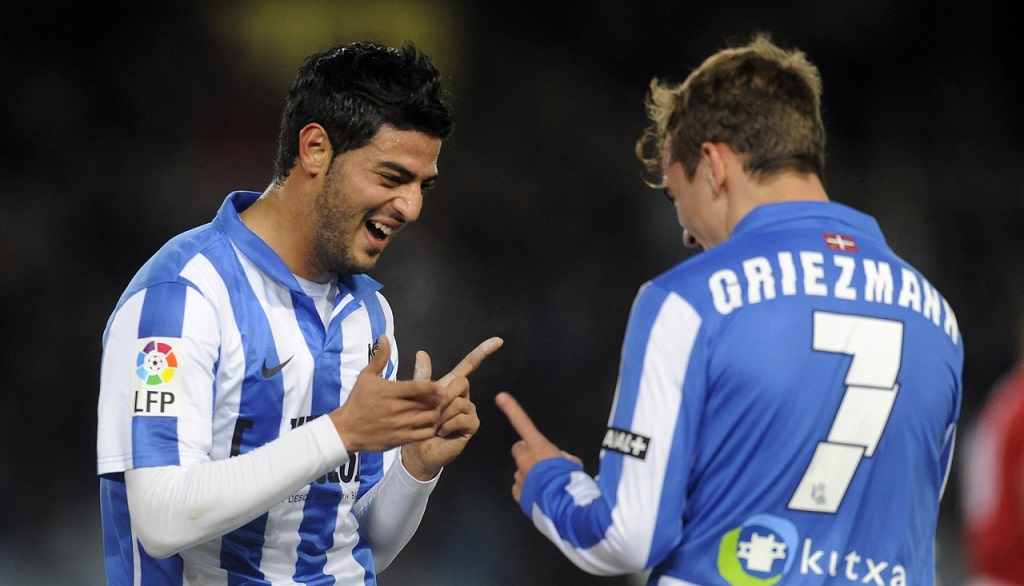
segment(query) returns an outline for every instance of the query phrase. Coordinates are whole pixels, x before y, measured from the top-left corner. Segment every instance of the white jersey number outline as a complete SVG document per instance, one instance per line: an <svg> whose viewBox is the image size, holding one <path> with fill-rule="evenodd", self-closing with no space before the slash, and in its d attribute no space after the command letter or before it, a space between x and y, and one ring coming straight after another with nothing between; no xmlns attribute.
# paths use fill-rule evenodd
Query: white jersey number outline
<svg viewBox="0 0 1024 586"><path fill-rule="evenodd" d="M810 463L788 505L790 509L815 512L836 513L863 457L872 457L889 418L898 390L896 379L901 363L903 339L903 324L897 321L817 311L813 316L813 349L817 351L845 354L853 356L845 380L846 390L826 441L819 442Z"/></svg>

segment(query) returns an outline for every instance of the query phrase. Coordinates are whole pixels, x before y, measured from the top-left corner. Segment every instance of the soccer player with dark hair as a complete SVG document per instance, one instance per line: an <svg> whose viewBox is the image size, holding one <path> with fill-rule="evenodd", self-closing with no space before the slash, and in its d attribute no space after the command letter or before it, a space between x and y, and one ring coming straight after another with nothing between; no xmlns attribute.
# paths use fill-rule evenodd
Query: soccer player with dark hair
<svg viewBox="0 0 1024 586"><path fill-rule="evenodd" d="M651 123L636 150L673 205L687 243L705 250L645 284L637 294L624 338L618 382L596 479L540 433L513 397L503 392L495 399L522 438L511 448L517 468L511 493L540 531L580 568L600 576L651 571L648 583L657 586L789 584L932 584L935 580L934 544L939 506L949 468L962 397L963 344L953 310L927 278L890 250L875 219L829 199L823 184L825 134L820 113L820 74L801 51L780 49L764 34L747 44L715 53L678 85L653 81L647 107Z"/></svg>
<svg viewBox="0 0 1024 586"><path fill-rule="evenodd" d="M107 577L109 585L218 584L372 584L414 534L442 468L459 455L480 425L466 377L503 343L498 337L485 340L446 376L432 381L429 355L417 352L413 381L396 381L398 357L392 311L374 280L365 275L399 231L419 216L425 191L435 182L440 144L452 131L451 113L442 96L439 73L429 57L409 45L401 49L357 42L310 56L299 70L283 114L278 157L270 186L262 193L239 191L229 195L212 222L174 237L142 267L119 300L104 333L98 420L98 455Z"/></svg>

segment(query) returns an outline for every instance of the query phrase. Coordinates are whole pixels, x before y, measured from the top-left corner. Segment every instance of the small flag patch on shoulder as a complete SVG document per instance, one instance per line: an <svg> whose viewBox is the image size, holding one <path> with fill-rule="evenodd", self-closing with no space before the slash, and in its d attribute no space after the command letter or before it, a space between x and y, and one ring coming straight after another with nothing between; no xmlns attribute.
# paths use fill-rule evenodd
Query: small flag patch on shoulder
<svg viewBox="0 0 1024 586"><path fill-rule="evenodd" d="M849 236L835 233L822 233L826 244L829 249L847 252L857 252L858 250L857 244L853 238Z"/></svg>

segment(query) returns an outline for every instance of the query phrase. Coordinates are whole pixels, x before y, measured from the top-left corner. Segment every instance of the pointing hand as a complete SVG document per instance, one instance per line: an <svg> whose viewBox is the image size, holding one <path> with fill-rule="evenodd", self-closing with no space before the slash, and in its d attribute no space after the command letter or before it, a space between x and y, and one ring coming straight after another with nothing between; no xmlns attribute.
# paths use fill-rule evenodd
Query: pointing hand
<svg viewBox="0 0 1024 586"><path fill-rule="evenodd" d="M444 388L439 384L428 380L392 381L382 379L381 375L390 357L390 344L387 336L381 336L378 341L380 347L359 375L345 403L329 414L349 453L360 451L385 451L400 445L433 437L441 423L442 410L448 401Z"/></svg>
<svg viewBox="0 0 1024 586"><path fill-rule="evenodd" d="M463 451L469 440L478 431L480 423L475 404L470 399L470 385L466 377L477 369L485 359L501 347L503 340L495 337L482 342L464 358L447 374L435 383L444 391L444 398L440 406L440 419L436 434L430 438L404 445L402 449L402 463L413 476L423 481L429 480ZM432 374L431 359L425 351L417 351L413 381L429 382Z"/></svg>
<svg viewBox="0 0 1024 586"><path fill-rule="evenodd" d="M519 502L524 481L528 473L537 462L550 458L563 457L571 460L582 466L580 459L561 450L541 433L514 397L504 391L496 396L495 401L498 407L502 410L521 439L514 444L511 451L517 467L514 477L515 482L512 488L512 496Z"/></svg>

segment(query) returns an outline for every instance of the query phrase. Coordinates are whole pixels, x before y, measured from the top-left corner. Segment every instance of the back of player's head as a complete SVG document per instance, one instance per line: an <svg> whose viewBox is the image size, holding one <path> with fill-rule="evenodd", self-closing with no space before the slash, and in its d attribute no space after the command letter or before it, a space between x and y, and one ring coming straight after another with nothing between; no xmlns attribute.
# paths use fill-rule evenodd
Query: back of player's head
<svg viewBox="0 0 1024 586"><path fill-rule="evenodd" d="M400 49L369 42L355 43L335 46L307 57L299 69L294 83L289 93L281 121L278 151L275 163L274 180L280 182L288 176L298 154L298 140L301 129L309 123L318 123L326 130L335 156L367 144L382 126L388 125L400 130L415 130L443 140L450 135L453 123L450 106L443 100L440 75L431 58L408 43Z"/></svg>
<svg viewBox="0 0 1024 586"><path fill-rule="evenodd" d="M825 134L820 112L822 86L819 72L801 51L780 49L764 34L757 34L749 44L720 51L707 59L680 84L672 85L653 79L647 101L648 115L651 123L637 143L637 153L650 171L660 173L658 154L665 145L670 145L672 157L681 162L691 180L699 161L701 143L722 142L744 157L747 171L756 176L766 177L781 171L793 171L823 176Z"/></svg>

